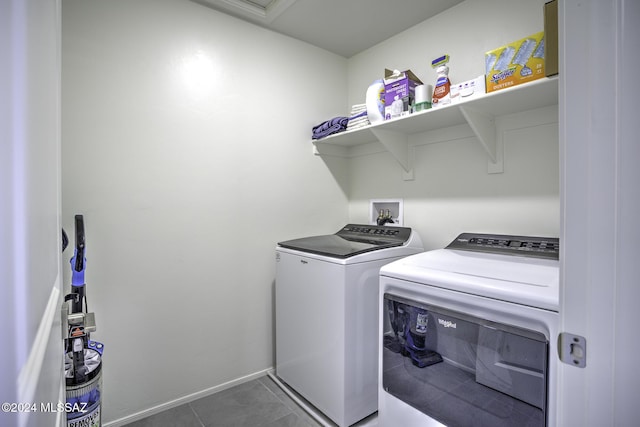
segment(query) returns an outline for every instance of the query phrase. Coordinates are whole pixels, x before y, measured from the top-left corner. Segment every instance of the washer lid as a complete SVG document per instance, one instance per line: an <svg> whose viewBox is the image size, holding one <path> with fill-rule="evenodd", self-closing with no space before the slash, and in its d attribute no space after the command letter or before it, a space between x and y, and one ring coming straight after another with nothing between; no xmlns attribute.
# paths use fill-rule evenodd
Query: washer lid
<svg viewBox="0 0 640 427"><path fill-rule="evenodd" d="M399 227L368 225L348 224L336 233L331 235L314 236L279 242L278 246L299 251L317 254L335 258L346 258L364 253L403 245L411 235L411 228Z"/></svg>

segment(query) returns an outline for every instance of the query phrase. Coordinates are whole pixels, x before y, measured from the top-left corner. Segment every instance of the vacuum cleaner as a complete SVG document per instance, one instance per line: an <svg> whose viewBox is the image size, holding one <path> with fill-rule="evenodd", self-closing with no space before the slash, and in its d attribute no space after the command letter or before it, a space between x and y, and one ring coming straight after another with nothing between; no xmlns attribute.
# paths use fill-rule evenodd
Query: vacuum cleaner
<svg viewBox="0 0 640 427"><path fill-rule="evenodd" d="M391 326L393 331L393 336L387 335L384 338L384 347L395 353L399 353L410 359L413 365L422 368L442 361L441 355L434 351L428 349L426 340L428 320L429 313L425 309L404 304L391 300L387 300L387 309Z"/></svg>
<svg viewBox="0 0 640 427"><path fill-rule="evenodd" d="M65 411L67 415L67 427L81 426L86 427L101 427L102 359L104 347L102 343L90 339L90 333L96 331L95 317L94 313L88 312L85 277L86 261L85 254L86 248L83 215L75 215L75 248L74 255L70 261L72 273L71 293L65 296L62 306L62 331L64 343L66 394Z"/></svg>

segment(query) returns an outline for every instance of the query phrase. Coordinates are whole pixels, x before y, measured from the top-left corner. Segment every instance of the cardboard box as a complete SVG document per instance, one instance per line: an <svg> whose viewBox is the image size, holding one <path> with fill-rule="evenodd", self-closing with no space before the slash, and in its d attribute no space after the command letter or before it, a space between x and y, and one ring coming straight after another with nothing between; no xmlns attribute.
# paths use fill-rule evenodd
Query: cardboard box
<svg viewBox="0 0 640 427"><path fill-rule="evenodd" d="M540 32L530 36L485 53L486 81L486 93L529 82L546 76L545 75L544 41L544 32Z"/></svg>
<svg viewBox="0 0 640 427"><path fill-rule="evenodd" d="M456 84L451 84L450 95L451 93L451 102L455 103L485 95L485 76L482 75L477 78Z"/></svg>
<svg viewBox="0 0 640 427"><path fill-rule="evenodd" d="M553 0L544 4L544 20L545 42L545 73L547 77L555 75L559 73L558 56L558 0Z"/></svg>
<svg viewBox="0 0 640 427"><path fill-rule="evenodd" d="M403 106L401 115L409 114L412 103L413 104L415 96L415 87L424 83L409 70L399 73L394 75L394 71L385 68L385 76L384 80L385 88L385 120L392 117L392 107L396 96L402 101Z"/></svg>

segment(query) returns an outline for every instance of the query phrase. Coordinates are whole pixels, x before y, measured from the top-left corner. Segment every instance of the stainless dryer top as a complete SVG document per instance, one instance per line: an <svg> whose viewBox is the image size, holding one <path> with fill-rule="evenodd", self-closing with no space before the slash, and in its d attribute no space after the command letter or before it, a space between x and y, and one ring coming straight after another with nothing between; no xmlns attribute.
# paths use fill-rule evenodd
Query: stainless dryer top
<svg viewBox="0 0 640 427"><path fill-rule="evenodd" d="M557 312L559 308L559 263L558 259L559 247L558 239L533 237L497 235L485 235L466 233L459 235L447 248L429 251L406 257L381 267L380 275L405 281L447 289L473 295L530 306Z"/></svg>

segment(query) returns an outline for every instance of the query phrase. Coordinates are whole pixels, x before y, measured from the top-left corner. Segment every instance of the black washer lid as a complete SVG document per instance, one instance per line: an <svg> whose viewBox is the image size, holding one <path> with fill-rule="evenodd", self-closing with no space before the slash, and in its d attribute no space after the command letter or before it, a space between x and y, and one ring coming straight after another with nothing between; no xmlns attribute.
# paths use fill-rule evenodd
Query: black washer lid
<svg viewBox="0 0 640 427"><path fill-rule="evenodd" d="M408 240L411 234L411 229L406 227L348 224L333 235L326 235L314 236L279 242L278 246L295 250L342 259L372 251L394 247L401 246Z"/></svg>

